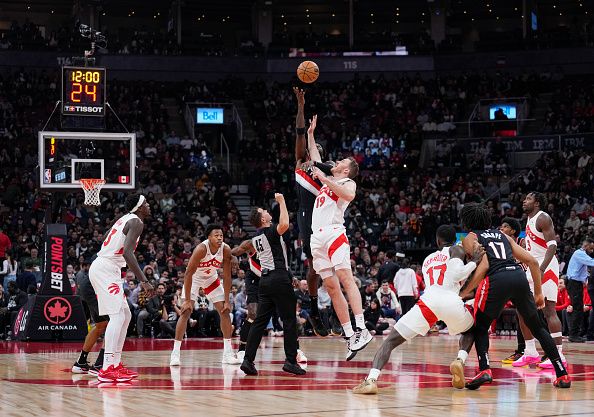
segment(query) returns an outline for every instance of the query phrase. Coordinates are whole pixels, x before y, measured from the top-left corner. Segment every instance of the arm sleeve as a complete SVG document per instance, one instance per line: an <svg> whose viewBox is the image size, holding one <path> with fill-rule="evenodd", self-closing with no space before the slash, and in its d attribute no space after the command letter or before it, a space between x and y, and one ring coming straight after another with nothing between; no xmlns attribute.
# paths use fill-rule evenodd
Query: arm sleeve
<svg viewBox="0 0 594 417"><path fill-rule="evenodd" d="M473 262L469 262L465 265L462 260L458 258L450 258L446 264L447 266L445 274L445 278L446 280L450 279L454 282L459 282L464 280L468 278L471 273L476 269L476 264Z"/></svg>
<svg viewBox="0 0 594 417"><path fill-rule="evenodd" d="M579 261L587 266L591 267L594 266L594 258L593 258L588 255L587 255L585 251L581 251L579 252L578 253Z"/></svg>

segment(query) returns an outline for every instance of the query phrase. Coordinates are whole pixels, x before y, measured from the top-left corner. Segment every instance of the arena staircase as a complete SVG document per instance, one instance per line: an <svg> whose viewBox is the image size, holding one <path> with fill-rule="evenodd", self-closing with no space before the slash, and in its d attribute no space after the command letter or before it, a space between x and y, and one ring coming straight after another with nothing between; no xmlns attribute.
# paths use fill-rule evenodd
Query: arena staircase
<svg viewBox="0 0 594 417"><path fill-rule="evenodd" d="M242 218L243 224L243 228L249 235L253 235L256 229L250 224L249 217L252 208L250 204L250 197L248 193L248 185L235 185L231 187L231 197L239 211Z"/></svg>
<svg viewBox="0 0 594 417"><path fill-rule="evenodd" d="M170 130L174 130L179 137L181 138L188 135L186 126L183 115L180 111L180 107L178 102L175 97L164 97L162 100L165 108L167 112L169 119L168 123Z"/></svg>

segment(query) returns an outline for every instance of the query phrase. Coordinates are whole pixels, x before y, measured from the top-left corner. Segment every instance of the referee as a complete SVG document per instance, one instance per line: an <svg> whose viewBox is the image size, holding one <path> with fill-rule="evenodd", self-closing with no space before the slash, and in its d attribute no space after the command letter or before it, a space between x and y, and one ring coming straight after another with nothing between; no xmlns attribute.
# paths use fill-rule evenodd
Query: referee
<svg viewBox="0 0 594 417"><path fill-rule="evenodd" d="M588 277L588 267L594 266L594 259L590 256L594 251L594 239L590 238L586 238L583 243L581 248L576 250L571 257L568 265L567 274L567 290L570 297L573 310L569 318L569 342L580 343L587 341L579 335L581 325L583 317L583 288Z"/></svg>
<svg viewBox="0 0 594 417"><path fill-rule="evenodd" d="M298 375L302 375L306 373L297 363L296 297L292 285L292 281L288 268L286 249L282 236L289 228L289 217L283 194L276 193L275 198L280 208L279 224L272 223L272 217L267 210L260 208L254 208L250 216L252 224L258 229L255 236L250 240L245 241L233 252L238 256L244 253L256 253L261 265L261 274L258 297L259 302L256 317L250 328L243 362L240 369L248 375L259 375L254 363L256 353L267 325L273 313L277 310L283 323L284 339L284 346L286 359L282 369L286 372Z"/></svg>

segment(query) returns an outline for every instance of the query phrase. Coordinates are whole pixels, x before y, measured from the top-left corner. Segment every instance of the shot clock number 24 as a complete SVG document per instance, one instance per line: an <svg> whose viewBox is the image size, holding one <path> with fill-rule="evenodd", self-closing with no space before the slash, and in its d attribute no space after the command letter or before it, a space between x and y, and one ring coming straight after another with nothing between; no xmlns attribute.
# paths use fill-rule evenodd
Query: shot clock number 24
<svg viewBox="0 0 594 417"><path fill-rule="evenodd" d="M105 68L75 67L63 67L62 72L62 115L92 116L105 116L105 89L106 85L105 78L106 73Z"/></svg>

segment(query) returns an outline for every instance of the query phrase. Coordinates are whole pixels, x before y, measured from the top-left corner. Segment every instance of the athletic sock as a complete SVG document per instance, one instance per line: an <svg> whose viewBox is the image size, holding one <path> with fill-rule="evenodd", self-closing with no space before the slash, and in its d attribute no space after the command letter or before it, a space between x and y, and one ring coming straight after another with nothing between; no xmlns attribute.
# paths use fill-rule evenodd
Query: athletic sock
<svg viewBox="0 0 594 417"><path fill-rule="evenodd" d="M223 339L224 343L224 351L225 353L233 351L232 350L232 348L231 339Z"/></svg>
<svg viewBox="0 0 594 417"><path fill-rule="evenodd" d="M349 322L341 324L344 331L345 337L349 338L354 335L354 333L351 322L349 320Z"/></svg>
<svg viewBox="0 0 594 417"><path fill-rule="evenodd" d="M524 354L528 356L538 356L538 352L535 345L536 339L532 338L534 339L527 340L525 341L526 345L526 350L525 348Z"/></svg>
<svg viewBox="0 0 594 417"><path fill-rule="evenodd" d="M310 296L311 303L310 304L310 315L316 317L320 316L319 315L318 306L318 296L316 295L314 296Z"/></svg>
<svg viewBox="0 0 594 417"><path fill-rule="evenodd" d="M464 365L468 357L468 352L467 352L464 350L459 350L457 357L457 358L461 360Z"/></svg>
<svg viewBox="0 0 594 417"><path fill-rule="evenodd" d="M121 365L121 360L122 352L115 352L114 355L114 366L117 367L120 363Z"/></svg>
<svg viewBox="0 0 594 417"><path fill-rule="evenodd" d="M181 347L182 341L174 340L173 351L180 351Z"/></svg>
<svg viewBox="0 0 594 417"><path fill-rule="evenodd" d="M111 366L114 365L115 359L115 354L113 353L107 353L109 352L105 353L104 362L102 368L102 370L106 370L107 369Z"/></svg>
<svg viewBox="0 0 594 417"><path fill-rule="evenodd" d="M377 380L379 378L381 371L380 369L372 368L369 372L367 379L373 379Z"/></svg>
<svg viewBox="0 0 594 417"><path fill-rule="evenodd" d="M365 324L364 315L362 314L357 314L359 315L355 315L355 319L356 327L360 329L364 329L366 328Z"/></svg>
<svg viewBox="0 0 594 417"><path fill-rule="evenodd" d="M78 360L77 363L82 364L87 363L87 359L89 352L87 352L83 350L82 349Z"/></svg>
<svg viewBox="0 0 594 417"><path fill-rule="evenodd" d="M105 350L106 349L102 348L99 353L94 365L96 367L102 367L104 360L104 354Z"/></svg>

